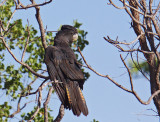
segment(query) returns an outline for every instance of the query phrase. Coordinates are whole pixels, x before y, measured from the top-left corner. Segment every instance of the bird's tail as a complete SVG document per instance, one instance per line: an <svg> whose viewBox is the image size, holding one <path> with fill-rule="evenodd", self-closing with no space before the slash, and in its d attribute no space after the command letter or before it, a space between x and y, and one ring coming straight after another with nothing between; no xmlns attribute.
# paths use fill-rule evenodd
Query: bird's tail
<svg viewBox="0 0 160 122"><path fill-rule="evenodd" d="M66 85L66 91L68 99L69 105L71 108L73 112L73 114L78 116L82 113L81 112L86 116L88 115L88 109L86 103L86 102L79 86L78 82L74 81L69 81Z"/></svg>

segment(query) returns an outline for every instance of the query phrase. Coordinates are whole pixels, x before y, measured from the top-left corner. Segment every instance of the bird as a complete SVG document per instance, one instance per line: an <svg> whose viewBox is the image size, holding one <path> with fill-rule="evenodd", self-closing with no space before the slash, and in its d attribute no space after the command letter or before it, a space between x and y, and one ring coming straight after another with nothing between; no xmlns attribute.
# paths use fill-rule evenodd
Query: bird
<svg viewBox="0 0 160 122"><path fill-rule="evenodd" d="M76 28L70 25L62 25L61 29L57 32L55 37L53 46L48 46L45 50L44 61L46 65L50 80L53 81L52 85L61 102L65 109L67 109L72 110L73 114L77 116L79 116L82 112L86 117L88 114L88 110L86 102L81 90L83 90L83 86L85 81L84 75L80 66L77 60L73 50L71 48L71 44L78 39L78 32Z"/></svg>

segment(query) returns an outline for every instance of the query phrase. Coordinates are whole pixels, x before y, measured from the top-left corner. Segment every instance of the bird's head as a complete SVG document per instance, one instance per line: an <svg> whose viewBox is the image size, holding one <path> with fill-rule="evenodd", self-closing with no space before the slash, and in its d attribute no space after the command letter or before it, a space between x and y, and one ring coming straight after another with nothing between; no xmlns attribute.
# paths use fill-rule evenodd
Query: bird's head
<svg viewBox="0 0 160 122"><path fill-rule="evenodd" d="M72 43L72 42L77 40L78 38L78 32L76 28L72 26L68 25L64 25L62 26L60 31L58 31L57 35L56 33L55 43L58 43L56 42L57 40L59 44L59 42L62 43L68 43L70 46Z"/></svg>
<svg viewBox="0 0 160 122"><path fill-rule="evenodd" d="M68 25L63 25L61 28L61 30L65 33L67 34L65 35L71 36L72 40L75 41L78 39L78 32L76 28L72 26Z"/></svg>

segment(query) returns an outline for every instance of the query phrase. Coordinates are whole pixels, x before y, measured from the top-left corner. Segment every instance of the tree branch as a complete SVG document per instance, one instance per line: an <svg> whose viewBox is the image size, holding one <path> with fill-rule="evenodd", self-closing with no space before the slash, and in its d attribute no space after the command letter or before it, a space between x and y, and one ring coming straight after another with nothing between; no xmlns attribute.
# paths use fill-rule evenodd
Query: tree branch
<svg viewBox="0 0 160 122"><path fill-rule="evenodd" d="M125 91L131 93L129 92L133 92L132 91L126 88L119 84L111 78L110 79L109 75L103 75L99 73L92 68L90 67L92 66L89 66L84 57L80 50L79 46L78 49L78 50L80 54L81 55L83 60L86 65L85 67L89 69L99 76L106 78L116 85L117 86Z"/></svg>
<svg viewBox="0 0 160 122"><path fill-rule="evenodd" d="M129 45L136 41L136 40L133 41L129 43L120 42L116 40L117 41L110 39L109 35L108 37L107 35L108 39L105 37L103 37L106 41L113 45L121 51L124 52L132 52L136 51L137 53L137 51L141 52L145 54L154 54L154 52L152 51L148 51L138 49L140 48L136 49L132 49L126 50L122 48L119 44ZM140 36L139 34L138 38L140 38L143 34Z"/></svg>
<svg viewBox="0 0 160 122"><path fill-rule="evenodd" d="M21 8L20 7L16 7L16 9L22 9L26 9L34 7L43 6L52 2L54 0L50 0L46 2L40 4L36 4L36 3L25 6L19 1L21 0L17 0L18 2L19 5L20 3Z"/></svg>
<svg viewBox="0 0 160 122"><path fill-rule="evenodd" d="M59 113L55 120L52 122L60 122L62 119L64 115L64 105L61 104L59 111Z"/></svg>
<svg viewBox="0 0 160 122"><path fill-rule="evenodd" d="M30 122L35 118L35 117L38 113L40 109L41 105L42 95L42 91L41 90L43 89L39 90L39 94L38 101L37 108L33 115L31 116L30 120L27 121Z"/></svg>
<svg viewBox="0 0 160 122"><path fill-rule="evenodd" d="M39 25L40 30L41 34L41 38L44 49L48 48L47 47L45 36L45 30L44 29L42 20L40 14L40 7L39 6L35 6L36 11L36 15L35 15L38 23ZM31 4L36 4L34 0L29 0L33 3Z"/></svg>
<svg viewBox="0 0 160 122"><path fill-rule="evenodd" d="M80 48L78 48L79 53L80 51L80 55L81 55L83 60L86 65L85 67L89 69L98 75L102 77L104 77L108 79L117 86L123 90L133 94L141 104L147 105L150 104L151 100L157 95L160 93L160 90L159 90L154 93L149 97L148 101L146 101L146 102L142 100L134 90L134 88L131 74L129 69L124 61L124 60L120 54L120 56L122 61L126 68L127 69L130 80L131 90L128 89L122 86L116 82L107 75L103 75L97 72L93 69L92 70L91 66L89 66L85 59L80 50Z"/></svg>
<svg viewBox="0 0 160 122"><path fill-rule="evenodd" d="M52 81L50 82L45 83L47 80L44 80L41 84L37 89L35 92L32 92L30 93L30 92L28 92L25 95L23 95L24 98L25 96L33 95L33 94L35 94L41 90L42 89L46 86L52 83ZM45 83L45 84L44 84Z"/></svg>
<svg viewBox="0 0 160 122"><path fill-rule="evenodd" d="M22 97L21 95L18 101L17 108L17 109L14 113L9 116L9 117L13 118L15 115L16 114L20 112L21 111L20 108L20 102L22 98Z"/></svg>
<svg viewBox="0 0 160 122"><path fill-rule="evenodd" d="M49 90L46 101L43 103L44 109L44 122L48 122L48 117L47 106L49 102L53 89L53 88L52 86Z"/></svg>
<svg viewBox="0 0 160 122"><path fill-rule="evenodd" d="M134 43L138 40L139 40L139 39L143 34L144 36L144 33L140 33L142 34L138 35L136 39L128 43L124 42L122 42L118 41L118 36L117 39L115 41L110 39L110 37L108 35L106 39L106 37L103 37L106 41L111 42L115 44L119 44L130 45ZM107 38L108 38L108 39L107 40Z"/></svg>

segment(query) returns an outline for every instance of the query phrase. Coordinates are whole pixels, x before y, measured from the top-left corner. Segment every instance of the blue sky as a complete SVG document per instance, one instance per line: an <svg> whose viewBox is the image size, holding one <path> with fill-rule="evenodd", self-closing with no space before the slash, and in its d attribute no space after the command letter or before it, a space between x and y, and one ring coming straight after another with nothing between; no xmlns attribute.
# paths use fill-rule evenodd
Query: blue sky
<svg viewBox="0 0 160 122"><path fill-rule="evenodd" d="M120 83L129 88L130 88L128 76L119 56L121 54L126 55L120 52L114 47L103 39L104 36L110 36L113 40L118 36L119 40L129 42L137 38L133 31L130 27L130 19L124 10L118 10L112 6L107 5L108 1L106 0L55 0L53 2L45 6L41 7L40 11L44 26L47 27L47 31L51 30L53 31L58 29L60 25L67 24L73 25L73 20L77 20L83 24L81 28L88 32L87 39L90 44L85 49L82 53L85 57L89 65L90 65L97 71L103 74L107 74L115 80ZM152 115L156 114L152 111L146 110L151 108L156 110L153 102L149 105L146 106L139 103L135 97L131 94L125 92L117 87L107 79L98 76L92 72L90 70L86 69L91 75L89 79L85 82L83 93L85 97L88 107L89 111L89 115L86 117L82 115L79 117L74 116L71 111L66 110L64 118L63 117L62 122L89 122L95 119L101 122L157 122L160 118L153 116L147 116L142 114ZM146 101L150 95L150 89L149 82L143 79L144 78L134 79L135 89L141 98ZM35 16L35 9L26 9L28 10L19 11L15 14L14 19L22 18L24 23L27 23L28 18L30 25L32 25L38 29L38 25ZM54 117L58 114L60 103L56 95L52 96L49 106L54 110L52 113ZM122 76L120 75L126 73Z"/></svg>

